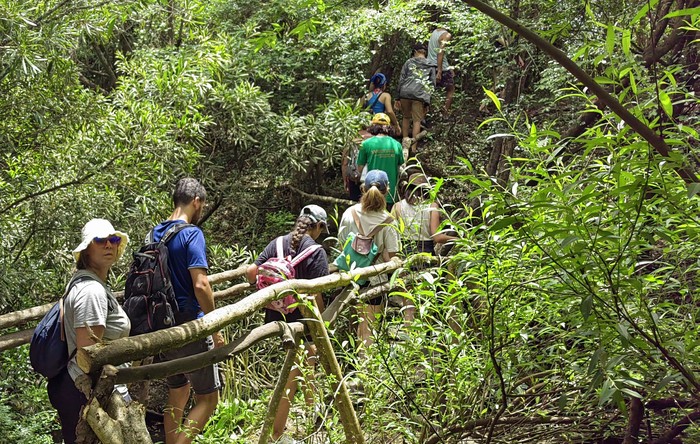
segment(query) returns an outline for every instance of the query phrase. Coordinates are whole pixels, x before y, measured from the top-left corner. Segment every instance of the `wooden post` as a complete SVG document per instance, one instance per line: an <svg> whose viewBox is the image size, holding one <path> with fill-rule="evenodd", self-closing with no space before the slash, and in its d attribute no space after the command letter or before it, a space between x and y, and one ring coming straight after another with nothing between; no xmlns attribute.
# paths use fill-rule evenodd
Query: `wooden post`
<svg viewBox="0 0 700 444"><path fill-rule="evenodd" d="M314 297L300 296L301 301L299 307L304 317L309 319L307 326L318 350L320 359L326 373L335 377L337 381L334 385L333 389L337 394L334 401L340 415L340 419L344 429L347 444L364 444L364 439L359 422L353 407L348 389L344 381L343 375L335 354L323 320Z"/></svg>
<svg viewBox="0 0 700 444"><path fill-rule="evenodd" d="M268 409L258 443L259 444L267 444L271 434L279 404L282 398L285 394L285 389L289 375L296 359L296 347L294 344L291 348L287 349L286 357L273 393L268 405Z"/></svg>

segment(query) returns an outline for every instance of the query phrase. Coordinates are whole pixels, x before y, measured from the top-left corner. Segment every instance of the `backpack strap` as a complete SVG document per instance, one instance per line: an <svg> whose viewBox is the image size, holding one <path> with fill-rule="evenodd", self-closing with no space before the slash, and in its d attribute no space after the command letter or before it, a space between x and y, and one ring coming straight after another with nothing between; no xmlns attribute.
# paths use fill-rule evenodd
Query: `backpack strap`
<svg viewBox="0 0 700 444"><path fill-rule="evenodd" d="M79 283L88 280L96 280L88 275L83 275L76 278L70 280L68 285L64 293L59 300L59 321L62 327L61 332L60 339L64 342L66 341L64 321L64 301L67 296L74 286ZM69 355L69 361L74 357L77 352L77 348Z"/></svg>
<svg viewBox="0 0 700 444"><path fill-rule="evenodd" d="M178 233L184 229L190 227L195 227L195 224L184 223L180 223L182 224L177 224L171 227L160 240L160 244L166 244ZM153 239L152 235L153 229L150 235L152 240Z"/></svg>
<svg viewBox="0 0 700 444"><path fill-rule="evenodd" d="M376 226L374 228L367 236L367 237L372 238L382 229L387 225L393 222L394 218L393 217L389 215L383 222Z"/></svg>
<svg viewBox="0 0 700 444"><path fill-rule="evenodd" d="M352 216L355 223L359 231L359 234L363 236L365 236L364 231L361 224L358 216L354 208L351 211Z"/></svg>
<svg viewBox="0 0 700 444"><path fill-rule="evenodd" d="M295 267L309 257L316 251L322 247L318 244L314 244L306 248L300 253L295 256L289 263L294 267Z"/></svg>
<svg viewBox="0 0 700 444"><path fill-rule="evenodd" d="M381 97L385 92L383 91L378 94L374 95L374 100L372 101L368 101L365 107L371 110L374 105L378 102Z"/></svg>
<svg viewBox="0 0 700 444"><path fill-rule="evenodd" d="M283 238L283 236L279 236L276 240L276 249L277 257L280 259L284 259Z"/></svg>

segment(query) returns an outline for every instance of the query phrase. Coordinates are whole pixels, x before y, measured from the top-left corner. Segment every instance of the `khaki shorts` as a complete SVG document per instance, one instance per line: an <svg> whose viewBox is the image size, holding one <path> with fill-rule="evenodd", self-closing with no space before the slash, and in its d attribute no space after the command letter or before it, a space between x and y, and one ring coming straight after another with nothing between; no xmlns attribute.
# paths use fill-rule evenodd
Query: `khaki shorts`
<svg viewBox="0 0 700 444"><path fill-rule="evenodd" d="M402 98L400 99L402 112L404 116L411 116L412 121L418 122L424 118L425 113L425 109L424 105L422 101Z"/></svg>

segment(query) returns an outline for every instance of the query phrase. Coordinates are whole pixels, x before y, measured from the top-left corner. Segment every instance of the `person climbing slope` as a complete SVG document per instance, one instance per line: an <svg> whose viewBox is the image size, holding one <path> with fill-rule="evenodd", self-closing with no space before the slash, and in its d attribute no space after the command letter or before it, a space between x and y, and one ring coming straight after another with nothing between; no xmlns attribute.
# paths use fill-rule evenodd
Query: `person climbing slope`
<svg viewBox="0 0 700 444"><path fill-rule="evenodd" d="M402 133L405 139L410 136L414 141L409 147L409 158L415 156L417 148L415 141L421 131L421 121L425 116L426 108L430 103L435 81L435 69L431 66L426 58L427 49L425 45L418 43L414 46L413 57L406 61L402 68L399 84L397 105L401 107L402 113ZM413 127L409 134L409 126Z"/></svg>
<svg viewBox="0 0 700 444"><path fill-rule="evenodd" d="M392 105L392 97L390 93L386 92L387 83L387 79L385 75L381 73L376 73L371 78L369 92L363 96L361 100L365 107L369 109L372 114L382 113L386 114L390 117L395 136L401 136L401 127L400 127Z"/></svg>
<svg viewBox="0 0 700 444"><path fill-rule="evenodd" d="M280 253L285 257L291 257L292 262L297 255L306 256L294 267L296 279L312 279L329 275L328 259L324 250L314 242L322 233L327 231L327 215L324 209L317 205L307 205L301 211L291 232L279 238L273 239L256 259L254 263L247 268L246 275L248 282L252 284L257 283L260 289L261 269L268 260L278 257ZM290 373L286 383L285 395L281 400L275 418L272 437L274 441L280 440L285 430L291 404L297 389L298 381L301 373L298 362ZM287 310L278 305L278 309L265 307L265 323L277 321L292 322L301 321L303 317L298 307L285 314ZM311 342L311 338L306 336L305 343L308 364L315 366L317 360L316 346ZM320 293L314 295L320 311L324 311L324 303ZM305 392L307 404L313 403L313 399L308 391ZM281 243L282 251L278 251Z"/></svg>
<svg viewBox="0 0 700 444"><path fill-rule="evenodd" d="M394 191L397 183L399 168L405 161L401 144L391 137L392 133L389 117L383 113L378 113L373 116L371 125L367 131L374 136L363 142L359 151L357 160L358 170L364 173L364 167L366 166L368 170L383 170L389 179L390 189L385 196L388 209L390 209L395 201L396 195Z"/></svg>

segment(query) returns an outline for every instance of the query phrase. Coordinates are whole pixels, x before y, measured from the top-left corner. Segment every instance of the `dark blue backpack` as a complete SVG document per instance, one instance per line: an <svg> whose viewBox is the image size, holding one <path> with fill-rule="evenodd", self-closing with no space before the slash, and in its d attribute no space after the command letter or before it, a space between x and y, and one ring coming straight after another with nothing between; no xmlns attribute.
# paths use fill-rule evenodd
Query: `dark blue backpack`
<svg viewBox="0 0 700 444"><path fill-rule="evenodd" d="M29 355L31 364L35 371L50 379L60 374L75 354L75 350L69 357L68 352L63 323L63 311L64 299L76 283L91 279L89 276L81 276L71 281L65 293L41 320L35 329L31 339Z"/></svg>

